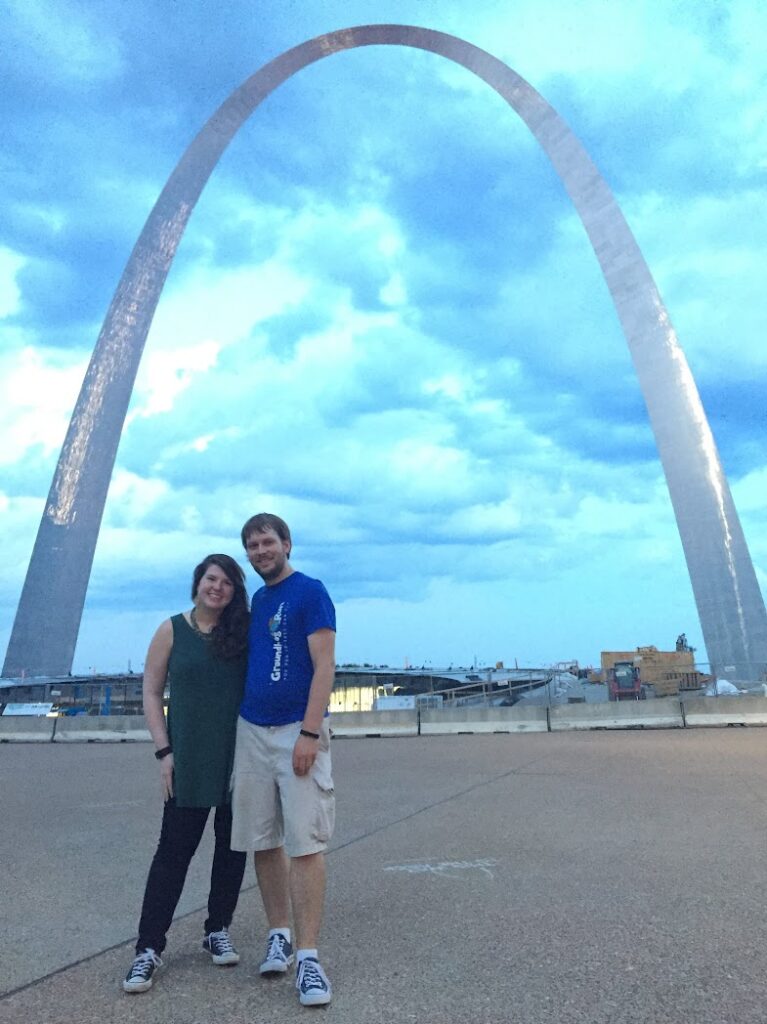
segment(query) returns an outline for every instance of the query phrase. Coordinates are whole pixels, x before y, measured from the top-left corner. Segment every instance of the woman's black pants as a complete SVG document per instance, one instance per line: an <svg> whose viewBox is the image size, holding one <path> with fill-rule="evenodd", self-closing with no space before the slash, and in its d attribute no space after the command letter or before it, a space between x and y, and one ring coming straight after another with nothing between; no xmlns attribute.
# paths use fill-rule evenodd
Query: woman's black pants
<svg viewBox="0 0 767 1024"><path fill-rule="evenodd" d="M150 868L143 901L136 952L152 947L159 955L165 947L167 933L182 891L189 865L203 834L210 808L178 807L172 797L165 802L159 843ZM228 928L235 910L245 869L246 853L230 850L232 816L230 805L216 807L214 819L215 843L205 933Z"/></svg>

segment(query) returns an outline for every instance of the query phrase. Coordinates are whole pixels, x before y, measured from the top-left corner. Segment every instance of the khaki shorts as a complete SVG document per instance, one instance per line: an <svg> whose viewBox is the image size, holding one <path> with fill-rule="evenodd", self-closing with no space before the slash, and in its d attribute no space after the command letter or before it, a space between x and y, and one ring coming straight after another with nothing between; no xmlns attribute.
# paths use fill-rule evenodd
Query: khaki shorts
<svg viewBox="0 0 767 1024"><path fill-rule="evenodd" d="M297 857L324 851L333 833L335 814L334 786L332 777L328 718L324 720L321 728L318 754L310 773L299 778L292 768L293 749L301 727L300 722L274 727L257 726L240 717L237 722L236 743L232 783L232 808L233 818L231 849L238 851L259 851L284 846L289 857Z"/></svg>

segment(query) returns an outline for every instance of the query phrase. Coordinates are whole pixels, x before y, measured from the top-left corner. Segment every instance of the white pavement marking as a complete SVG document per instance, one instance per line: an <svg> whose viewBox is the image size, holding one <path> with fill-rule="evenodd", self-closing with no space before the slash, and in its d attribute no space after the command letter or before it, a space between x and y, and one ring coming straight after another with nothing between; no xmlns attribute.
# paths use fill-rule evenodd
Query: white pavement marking
<svg viewBox="0 0 767 1024"><path fill-rule="evenodd" d="M98 803L91 803L82 805L89 809L93 810L121 808L136 806L145 806L146 800L127 800L125 801L108 802Z"/></svg>
<svg viewBox="0 0 767 1024"><path fill-rule="evenodd" d="M431 863L413 863L383 866L385 871L397 871L412 874L433 874L445 877L459 877L451 872L453 871L479 870L491 878L495 877L490 869L498 864L498 860L490 859L481 859L472 861L443 861Z"/></svg>

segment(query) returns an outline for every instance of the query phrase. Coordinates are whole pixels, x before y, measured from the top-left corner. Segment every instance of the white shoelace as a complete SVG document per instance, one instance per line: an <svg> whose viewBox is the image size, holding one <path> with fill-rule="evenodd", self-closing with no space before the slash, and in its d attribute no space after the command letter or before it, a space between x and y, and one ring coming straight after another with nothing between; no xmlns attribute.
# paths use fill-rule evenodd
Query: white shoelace
<svg viewBox="0 0 767 1024"><path fill-rule="evenodd" d="M284 947L288 942L281 933L276 933L270 937L266 955L266 961L286 959L284 952Z"/></svg>
<svg viewBox="0 0 767 1024"><path fill-rule="evenodd" d="M301 963L299 985L303 990L316 988L325 991L327 987L326 983L318 964L312 958L306 958Z"/></svg>
<svg viewBox="0 0 767 1024"><path fill-rule="evenodd" d="M162 966L162 962L159 956L152 950L146 950L141 953L136 955L131 970L131 977L139 976L144 976L149 966L153 965L156 967Z"/></svg>
<svg viewBox="0 0 767 1024"><path fill-rule="evenodd" d="M220 953L225 953L234 952L234 947L227 929L222 929L221 931L210 933L209 937L211 941L215 940Z"/></svg>

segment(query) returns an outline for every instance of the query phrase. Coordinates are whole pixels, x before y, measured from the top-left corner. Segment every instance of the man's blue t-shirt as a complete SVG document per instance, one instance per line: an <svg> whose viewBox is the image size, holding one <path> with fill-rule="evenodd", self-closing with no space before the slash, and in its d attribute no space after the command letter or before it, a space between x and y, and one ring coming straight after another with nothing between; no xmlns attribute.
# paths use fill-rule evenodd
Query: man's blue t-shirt
<svg viewBox="0 0 767 1024"><path fill-rule="evenodd" d="M303 720L314 670L309 652L308 637L317 630L327 628L335 631L335 608L323 584L295 570L291 575L276 585L261 587L252 598L247 677L240 715L248 721L259 726L279 726Z"/></svg>

